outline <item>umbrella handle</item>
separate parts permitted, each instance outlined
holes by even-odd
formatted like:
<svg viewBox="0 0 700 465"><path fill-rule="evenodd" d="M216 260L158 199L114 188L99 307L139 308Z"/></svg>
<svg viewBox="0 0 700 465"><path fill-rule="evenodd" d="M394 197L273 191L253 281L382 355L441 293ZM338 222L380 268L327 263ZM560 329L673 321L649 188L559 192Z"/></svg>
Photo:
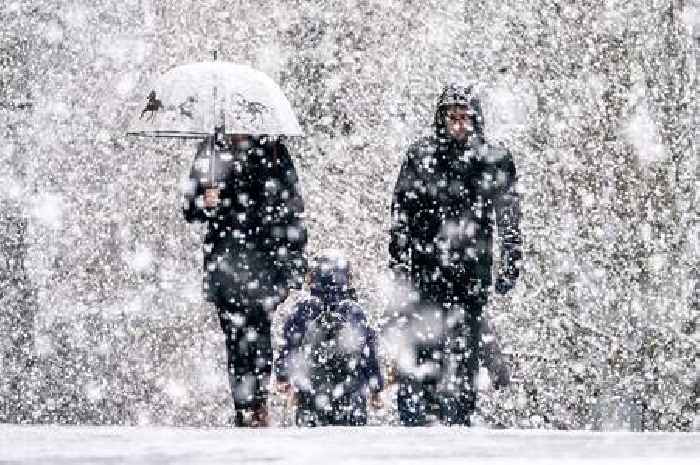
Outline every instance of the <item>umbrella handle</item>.
<svg viewBox="0 0 700 465"><path fill-rule="evenodd" d="M215 153L216 147L215 145L216 141L216 135L212 137L209 137L209 183L210 187L214 188L217 184L216 179L216 172L215 174L216 166L216 151Z"/></svg>
<svg viewBox="0 0 700 465"><path fill-rule="evenodd" d="M208 183L210 187L214 188L218 187L217 171L216 150L217 143L220 141L223 143L225 132L224 125L215 128L214 134L208 137L209 163L209 181Z"/></svg>

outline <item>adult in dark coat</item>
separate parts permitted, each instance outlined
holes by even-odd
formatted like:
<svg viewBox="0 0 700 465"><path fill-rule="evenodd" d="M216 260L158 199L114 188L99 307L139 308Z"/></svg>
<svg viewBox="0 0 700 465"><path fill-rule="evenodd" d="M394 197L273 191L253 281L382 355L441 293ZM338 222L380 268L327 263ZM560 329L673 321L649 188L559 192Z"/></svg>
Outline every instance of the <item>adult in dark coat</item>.
<svg viewBox="0 0 700 465"><path fill-rule="evenodd" d="M402 425L424 425L433 415L447 424L468 424L475 407L476 390L472 383L477 370L482 312L492 281L497 292L504 294L513 287L518 277L521 248L519 198L516 189L516 170L509 150L486 143L483 136L483 120L480 103L471 86L453 85L445 87L439 99L435 119L435 135L421 139L411 145L402 165L393 196L389 267L415 290L414 298L400 307L393 329L399 329L415 351L414 358L399 368L398 408ZM492 277L494 231L496 231L501 251L500 265L494 283Z"/></svg>
<svg viewBox="0 0 700 465"><path fill-rule="evenodd" d="M271 342L271 316L279 304L285 300L291 287L300 288L305 272L304 248L306 243L306 231L302 221L304 207L295 170L287 149L281 142L267 137L229 136L225 141L217 144L214 152L216 172L210 175L206 142L200 146L190 174L190 183L184 197L184 217L189 222L198 221L207 223L207 232L204 244L204 286L207 299L215 304L225 337L230 384L236 410L235 424L242 426L265 426L267 422L267 397L273 358Z"/></svg>
<svg viewBox="0 0 700 465"><path fill-rule="evenodd" d="M377 343L375 331L369 326L364 309L357 303L354 290L351 285L351 273L347 261L337 254L326 254L315 260L309 278L311 296L299 302L284 326L284 340L276 365L277 380L283 392L294 394L297 405L296 423L301 426L333 425L338 426L360 426L367 424L367 398L377 407L381 402L378 396L384 385L377 357Z"/></svg>

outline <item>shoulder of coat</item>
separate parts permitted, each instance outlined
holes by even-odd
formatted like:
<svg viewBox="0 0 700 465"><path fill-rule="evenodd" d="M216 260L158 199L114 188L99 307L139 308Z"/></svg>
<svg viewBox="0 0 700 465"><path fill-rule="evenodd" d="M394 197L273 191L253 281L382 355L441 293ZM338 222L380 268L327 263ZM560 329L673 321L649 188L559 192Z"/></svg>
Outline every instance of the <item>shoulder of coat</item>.
<svg viewBox="0 0 700 465"><path fill-rule="evenodd" d="M500 143L498 144L484 143L479 149L479 153L480 157L490 163L497 164L507 163L512 160L512 156L510 150L504 145Z"/></svg>
<svg viewBox="0 0 700 465"><path fill-rule="evenodd" d="M297 307L299 310L308 314L313 313L319 308L322 307L322 301L318 298L314 296L308 295L305 298L297 303Z"/></svg>
<svg viewBox="0 0 700 465"><path fill-rule="evenodd" d="M287 148L281 141L273 140L266 143L265 150L267 154L274 153L278 164L287 164L291 162L291 158Z"/></svg>
<svg viewBox="0 0 700 465"><path fill-rule="evenodd" d="M437 146L437 139L433 136L425 136L418 139L412 143L409 147L408 152L419 152L434 151Z"/></svg>
<svg viewBox="0 0 700 465"><path fill-rule="evenodd" d="M274 150L276 155L275 160L276 170L280 170L284 175L292 177L292 181L296 181L296 176L293 161L285 145L281 142L273 141L269 150Z"/></svg>
<svg viewBox="0 0 700 465"><path fill-rule="evenodd" d="M433 136L425 136L415 141L411 144L407 150L406 158L409 160L421 159L427 156L433 156L437 147L437 139Z"/></svg>
<svg viewBox="0 0 700 465"><path fill-rule="evenodd" d="M342 302L341 301L340 305L342 309L342 313L344 313L350 321L357 323L364 324L366 323L366 313L360 304L354 301L350 300L346 300Z"/></svg>
<svg viewBox="0 0 700 465"><path fill-rule="evenodd" d="M343 309L351 313L364 313L360 304L355 301L351 299L343 299L339 304Z"/></svg>

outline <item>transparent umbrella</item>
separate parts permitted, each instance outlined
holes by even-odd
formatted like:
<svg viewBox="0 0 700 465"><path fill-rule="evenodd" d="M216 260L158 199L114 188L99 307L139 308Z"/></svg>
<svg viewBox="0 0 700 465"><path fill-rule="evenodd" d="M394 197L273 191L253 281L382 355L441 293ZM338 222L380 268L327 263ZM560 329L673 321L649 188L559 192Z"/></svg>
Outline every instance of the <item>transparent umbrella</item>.
<svg viewBox="0 0 700 465"><path fill-rule="evenodd" d="M159 137L203 138L213 134L218 127L226 134L277 135L297 136L303 134L289 101L276 83L265 74L248 66L219 61L188 64L176 67L168 71L157 80L147 98L144 108L133 117L128 131L129 135Z"/></svg>
<svg viewBox="0 0 700 465"><path fill-rule="evenodd" d="M215 176L215 141L225 134L302 136L302 132L290 103L278 85L265 74L248 66L221 61L211 61L183 65L173 68L161 76L151 88L144 107L131 120L127 134L133 136L205 139L209 141L210 175Z"/></svg>

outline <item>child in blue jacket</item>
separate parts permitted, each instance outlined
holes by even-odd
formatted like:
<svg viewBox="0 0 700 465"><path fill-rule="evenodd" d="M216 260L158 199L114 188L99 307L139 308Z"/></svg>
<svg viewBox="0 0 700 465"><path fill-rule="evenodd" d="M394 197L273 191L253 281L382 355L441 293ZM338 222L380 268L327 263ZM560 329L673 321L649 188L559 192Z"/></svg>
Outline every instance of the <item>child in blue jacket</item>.
<svg viewBox="0 0 700 465"><path fill-rule="evenodd" d="M348 263L339 254L327 254L312 262L309 279L311 296L297 304L295 310L284 325L284 343L276 363L277 382L282 391L293 392L297 406L296 423L301 426L332 425L357 426L367 424L367 398L375 405L380 404L379 394L383 387L383 383L376 352L376 334L368 325L364 310L356 301L354 290L351 286L351 275Z"/></svg>

